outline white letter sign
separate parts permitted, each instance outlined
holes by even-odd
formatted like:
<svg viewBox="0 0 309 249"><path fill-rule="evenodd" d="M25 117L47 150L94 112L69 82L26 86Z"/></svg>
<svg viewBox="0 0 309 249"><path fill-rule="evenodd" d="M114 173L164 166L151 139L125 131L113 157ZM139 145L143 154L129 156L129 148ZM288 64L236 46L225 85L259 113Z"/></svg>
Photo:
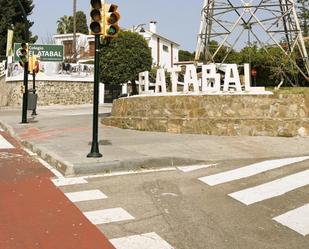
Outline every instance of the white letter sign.
<svg viewBox="0 0 309 249"><path fill-rule="evenodd" d="M192 83L193 84L193 88L195 93L198 93L199 91L199 84L197 76L196 67L193 65L187 65L185 74L184 83L184 87L183 91L186 93L189 92L189 87Z"/></svg>
<svg viewBox="0 0 309 249"><path fill-rule="evenodd" d="M155 89L155 93L159 93L160 92L160 88L161 86L161 91L162 93L166 93L166 84L165 73L164 69L158 69L157 71L156 80Z"/></svg>
<svg viewBox="0 0 309 249"><path fill-rule="evenodd" d="M210 64L208 65L203 65L202 68L202 90L203 92L207 92L211 91L218 92L220 91L220 74L216 73L216 65L214 64Z"/></svg>
<svg viewBox="0 0 309 249"><path fill-rule="evenodd" d="M236 64L227 64L226 67L225 78L224 83L224 87L223 91L228 92L230 87L235 88L237 92L241 92L242 91L241 89L240 78L237 66Z"/></svg>

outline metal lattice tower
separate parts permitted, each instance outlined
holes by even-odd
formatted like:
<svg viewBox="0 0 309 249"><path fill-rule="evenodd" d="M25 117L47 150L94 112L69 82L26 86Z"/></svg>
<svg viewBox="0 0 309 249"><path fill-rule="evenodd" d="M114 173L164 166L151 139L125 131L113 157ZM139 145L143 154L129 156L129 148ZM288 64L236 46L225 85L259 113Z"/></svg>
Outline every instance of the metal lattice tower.
<svg viewBox="0 0 309 249"><path fill-rule="evenodd" d="M309 63L308 56L296 11L295 0L205 0L203 5L200 29L196 51L195 61L213 62L218 60L217 56L220 51L224 50L225 57L219 62L223 63L233 49L236 50L248 46L253 45L264 48L266 51L272 47L279 47L285 57L293 63L304 77L309 81ZM300 68L292 58L292 53L297 50L303 60L303 66ZM219 42L215 49L211 49L211 45L214 40Z"/></svg>

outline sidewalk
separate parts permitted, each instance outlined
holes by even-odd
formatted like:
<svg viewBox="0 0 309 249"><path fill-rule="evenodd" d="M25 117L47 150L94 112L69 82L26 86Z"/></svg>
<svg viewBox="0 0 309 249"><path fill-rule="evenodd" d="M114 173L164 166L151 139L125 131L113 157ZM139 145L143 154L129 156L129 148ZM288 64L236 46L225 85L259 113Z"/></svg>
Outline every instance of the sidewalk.
<svg viewBox="0 0 309 249"><path fill-rule="evenodd" d="M49 179L54 175L37 161L26 153L21 147L19 143L2 131L0 131L0 221L0 248L3 249L64 249L103 249L112 249L114 248L107 239L80 211Z"/></svg>
<svg viewBox="0 0 309 249"><path fill-rule="evenodd" d="M226 137L184 134L173 134L153 132L146 132L127 130L99 125L100 152L103 154L103 158L95 159L90 159L86 157L90 150L90 145L92 134L92 106L87 104L82 106L66 106L38 107L38 116L34 119L29 118L29 124L20 124L21 118L21 109L0 108L0 125L20 140L26 146L67 176L71 175L92 174L124 170L135 170L141 168L147 168L198 164L220 160L243 159L259 159L309 155L309 138L257 137ZM100 106L100 118L108 114L111 109L111 105Z"/></svg>

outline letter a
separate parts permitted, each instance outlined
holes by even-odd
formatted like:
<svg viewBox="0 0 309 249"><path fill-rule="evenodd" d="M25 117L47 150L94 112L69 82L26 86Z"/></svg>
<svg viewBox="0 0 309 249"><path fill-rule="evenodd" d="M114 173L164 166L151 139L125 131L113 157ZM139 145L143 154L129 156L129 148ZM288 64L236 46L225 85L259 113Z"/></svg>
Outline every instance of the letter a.
<svg viewBox="0 0 309 249"><path fill-rule="evenodd" d="M199 82L197 76L196 68L193 64L191 65L187 65L185 75L184 83L184 87L183 91L186 93L187 92L189 92L189 85L192 84L193 84L193 88L195 93L198 93L199 91Z"/></svg>
<svg viewBox="0 0 309 249"><path fill-rule="evenodd" d="M241 88L240 78L237 66L236 64L227 64L226 66L226 70L224 83L224 87L223 91L228 92L230 87L235 88L237 92L241 92L242 91Z"/></svg>

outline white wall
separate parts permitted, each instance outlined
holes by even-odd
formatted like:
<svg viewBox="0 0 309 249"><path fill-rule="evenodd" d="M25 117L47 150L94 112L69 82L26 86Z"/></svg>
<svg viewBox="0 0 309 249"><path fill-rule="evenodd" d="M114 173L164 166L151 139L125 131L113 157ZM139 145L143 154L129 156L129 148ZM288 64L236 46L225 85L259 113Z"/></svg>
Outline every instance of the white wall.
<svg viewBox="0 0 309 249"><path fill-rule="evenodd" d="M159 37L159 45L158 43L158 36L153 35L150 40L149 43L149 47L151 47L152 51L151 50L153 60L153 64L155 65L159 64L159 66L167 69L172 67L172 52L173 54L173 63L178 62L178 56L179 48L178 46L174 44L173 47L173 53L172 50L172 43L169 41L161 37ZM164 51L164 46L166 46L168 51ZM159 58L158 57L158 44L159 46ZM159 62L158 64L158 58Z"/></svg>
<svg viewBox="0 0 309 249"><path fill-rule="evenodd" d="M79 48L84 48L86 52L87 51L89 50L89 41L88 43L89 36L84 34L77 33L76 36L77 41L76 42L76 47L78 52L81 49ZM56 45L61 45L66 41L73 41L73 34L65 34L61 35L54 35L53 37ZM80 57L79 53L78 55L78 59Z"/></svg>

